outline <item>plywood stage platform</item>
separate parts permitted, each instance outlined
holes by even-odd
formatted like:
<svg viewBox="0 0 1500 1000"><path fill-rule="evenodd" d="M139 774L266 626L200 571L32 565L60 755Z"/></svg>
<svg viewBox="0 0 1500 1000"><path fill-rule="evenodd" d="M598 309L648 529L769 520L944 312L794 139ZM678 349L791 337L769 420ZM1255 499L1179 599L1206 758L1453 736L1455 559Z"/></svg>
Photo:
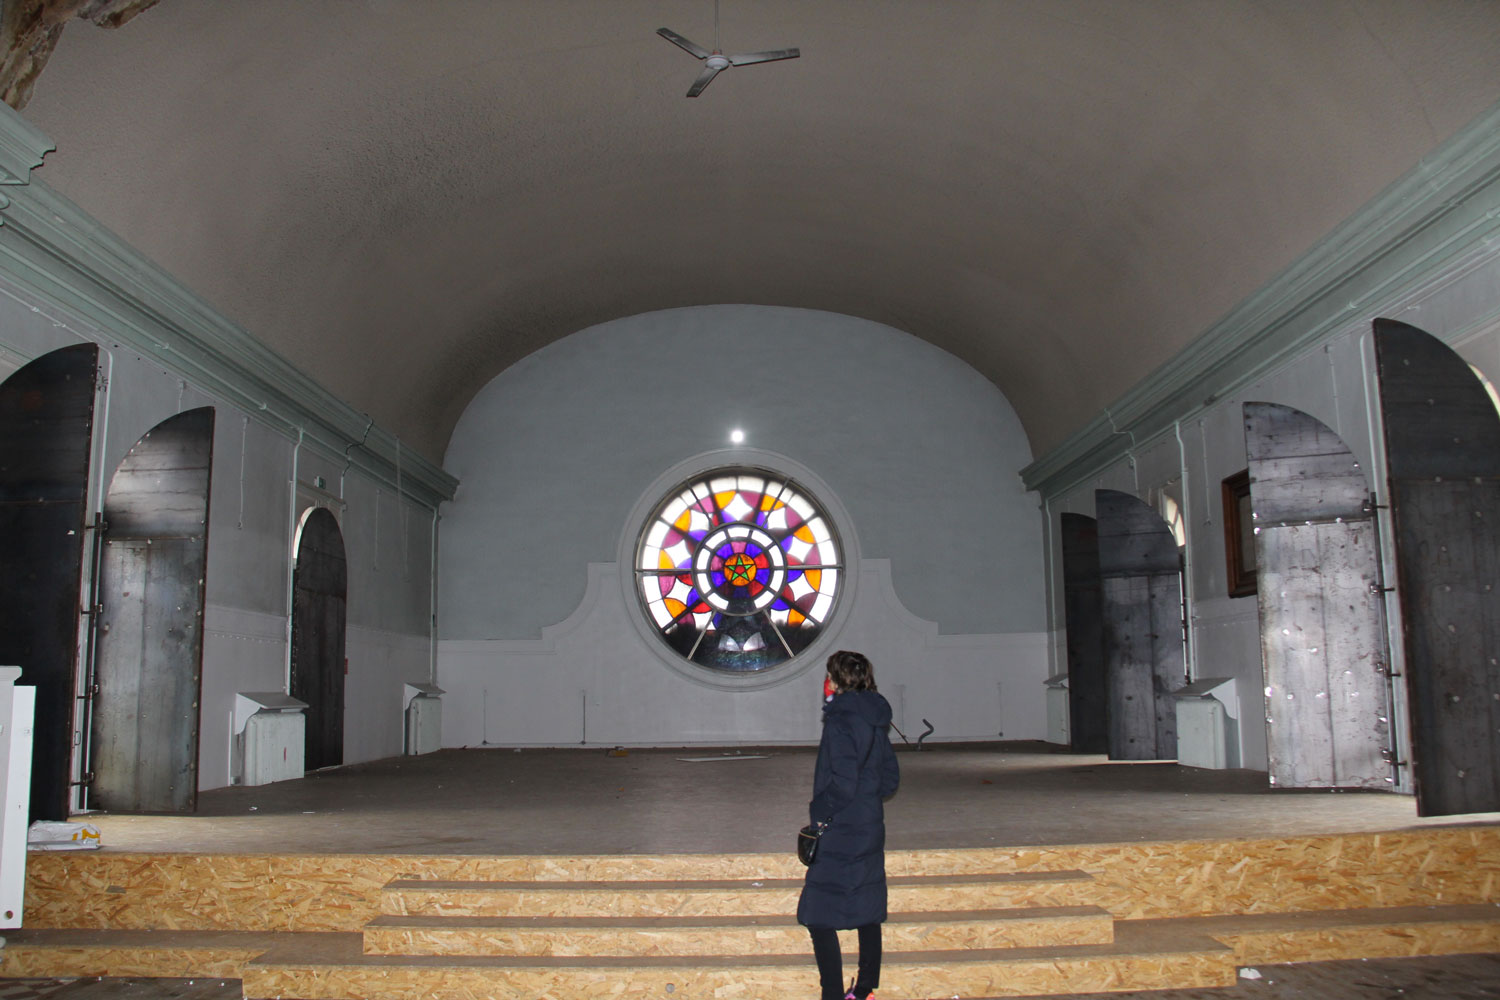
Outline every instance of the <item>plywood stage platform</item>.
<svg viewBox="0 0 1500 1000"><path fill-rule="evenodd" d="M466 749L340 768L257 788L224 788L201 794L197 815L176 817L95 816L107 850L194 852L533 854L753 853L786 851L805 820L816 751L806 746L751 749L629 749L626 756L610 756L606 750ZM1500 823L1500 814L1421 820L1411 797L1391 794L1271 791L1263 773L1241 770L1211 771L1164 763L1127 763L1059 751L1045 744L944 745L898 755L903 774L902 788L886 806L887 845L896 849L1045 845L1385 831L1471 823Z"/></svg>
<svg viewBox="0 0 1500 1000"><path fill-rule="evenodd" d="M100 852L31 856L25 930L11 938L0 975L220 976L242 979L246 997L638 998L738 1000L817 993L807 945L793 918L802 870L790 853L792 834L803 821L814 756L809 748L761 751L457 751L330 772L277 786L208 793L199 817L97 817L107 846ZM1221 987L1234 983L1237 966L1327 959L1500 952L1500 816L1419 821L1409 799L1392 795L1270 792L1251 772L1202 772L1167 764L1120 764L1003 744L902 753L903 789L887 806L891 906L881 1000Z"/></svg>

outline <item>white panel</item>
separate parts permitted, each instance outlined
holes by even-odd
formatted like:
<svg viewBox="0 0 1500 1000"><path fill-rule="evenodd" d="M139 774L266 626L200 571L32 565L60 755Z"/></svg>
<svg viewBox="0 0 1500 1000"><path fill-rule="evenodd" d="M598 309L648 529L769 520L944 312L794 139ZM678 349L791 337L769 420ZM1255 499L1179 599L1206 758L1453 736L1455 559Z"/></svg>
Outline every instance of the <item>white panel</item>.
<svg viewBox="0 0 1500 1000"><path fill-rule="evenodd" d="M0 667L0 928L13 928L22 926L26 860L26 849L32 756L34 732L35 687L14 685L22 670L17 666Z"/></svg>
<svg viewBox="0 0 1500 1000"><path fill-rule="evenodd" d="M256 786L294 778L301 778L304 774L305 717L301 711L287 712L257 712L248 719L243 737L244 785Z"/></svg>
<svg viewBox="0 0 1500 1000"><path fill-rule="evenodd" d="M442 703L440 698L420 695L411 700L406 711L407 734L406 751L408 755L419 755L434 752L442 747Z"/></svg>
<svg viewBox="0 0 1500 1000"><path fill-rule="evenodd" d="M1067 687L1053 687L1046 690L1047 720L1047 742L1058 745L1066 746L1071 745L1069 693Z"/></svg>
<svg viewBox="0 0 1500 1000"><path fill-rule="evenodd" d="M1224 705L1214 698L1186 699L1177 700L1178 760L1181 765L1222 770L1227 766L1227 740Z"/></svg>

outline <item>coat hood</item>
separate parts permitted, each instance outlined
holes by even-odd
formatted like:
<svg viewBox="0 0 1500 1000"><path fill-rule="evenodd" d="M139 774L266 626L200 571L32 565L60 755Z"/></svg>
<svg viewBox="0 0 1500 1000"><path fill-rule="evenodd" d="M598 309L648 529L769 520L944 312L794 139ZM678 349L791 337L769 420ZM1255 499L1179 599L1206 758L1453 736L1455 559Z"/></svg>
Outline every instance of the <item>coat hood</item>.
<svg viewBox="0 0 1500 1000"><path fill-rule="evenodd" d="M836 695L824 706L825 717L846 716L863 721L867 725L878 727L888 726L892 720L892 709L887 700L879 692L869 691L847 691Z"/></svg>

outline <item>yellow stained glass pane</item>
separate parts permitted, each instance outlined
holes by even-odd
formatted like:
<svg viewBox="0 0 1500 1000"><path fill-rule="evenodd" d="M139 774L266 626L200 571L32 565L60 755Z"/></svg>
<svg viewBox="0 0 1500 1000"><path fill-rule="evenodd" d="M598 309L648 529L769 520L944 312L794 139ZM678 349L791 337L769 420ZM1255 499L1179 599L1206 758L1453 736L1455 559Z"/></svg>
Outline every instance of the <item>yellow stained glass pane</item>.
<svg viewBox="0 0 1500 1000"><path fill-rule="evenodd" d="M665 569L674 569L676 565L664 550L660 555L658 568Z"/></svg>
<svg viewBox="0 0 1500 1000"><path fill-rule="evenodd" d="M806 618L801 612L793 610L788 614L787 621L788 625L794 627L799 626L805 622Z"/></svg>
<svg viewBox="0 0 1500 1000"><path fill-rule="evenodd" d="M691 523L690 510L684 509L681 515L673 521L673 526L680 531L687 531Z"/></svg>
<svg viewBox="0 0 1500 1000"><path fill-rule="evenodd" d="M821 589L821 571L815 570L810 570L805 574L810 585L815 589Z"/></svg>
<svg viewBox="0 0 1500 1000"><path fill-rule="evenodd" d="M807 524L803 524L793 533L796 538L808 543L813 543L817 540Z"/></svg>
<svg viewBox="0 0 1500 1000"><path fill-rule="evenodd" d="M713 494L715 502L720 509L727 508L735 495L731 489Z"/></svg>
<svg viewBox="0 0 1500 1000"><path fill-rule="evenodd" d="M683 612L686 606L682 601L671 598L667 598L662 602L672 617L675 618Z"/></svg>
<svg viewBox="0 0 1500 1000"><path fill-rule="evenodd" d="M784 502L774 497L769 493L762 495L760 503L760 509L764 511L768 511L781 508L785 506Z"/></svg>

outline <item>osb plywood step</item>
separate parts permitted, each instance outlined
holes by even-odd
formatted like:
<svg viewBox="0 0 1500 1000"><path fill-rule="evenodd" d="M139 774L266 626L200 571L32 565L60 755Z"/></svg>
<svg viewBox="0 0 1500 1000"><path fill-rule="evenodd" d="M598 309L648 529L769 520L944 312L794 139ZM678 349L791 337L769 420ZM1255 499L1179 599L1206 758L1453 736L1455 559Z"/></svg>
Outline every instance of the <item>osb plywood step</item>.
<svg viewBox="0 0 1500 1000"><path fill-rule="evenodd" d="M755 955L806 951L810 946L807 932L790 913L776 916L644 917L617 918L380 916L364 927L362 948L365 954L558 956ZM1113 939L1112 915L1095 906L911 913L892 912L883 930L883 947L890 951L943 951L1110 943ZM854 949L853 934L845 947Z"/></svg>
<svg viewBox="0 0 1500 1000"><path fill-rule="evenodd" d="M382 912L393 915L475 916L651 916L778 915L795 912L803 881L798 879L578 882L550 881L508 881L464 882L444 880L398 879L387 884L381 900ZM1089 906L1091 876L1079 870L955 875L901 875L888 878L888 906L893 911L988 909L1016 906Z"/></svg>
<svg viewBox="0 0 1500 1000"><path fill-rule="evenodd" d="M1191 926L1232 947L1238 963L1244 965L1334 960L1350 958L1378 958L1500 952L1500 906L1493 904L1381 908L1240 915L1196 918ZM1164 924L1184 925L1184 921L1160 921Z"/></svg>
<svg viewBox="0 0 1500 1000"><path fill-rule="evenodd" d="M248 963L276 947L286 945L297 935L257 932L193 931L116 931L25 928L5 931L5 947L0 952L0 975L7 977L61 978L103 976L177 978L241 978Z"/></svg>
<svg viewBox="0 0 1500 1000"><path fill-rule="evenodd" d="M105 851L36 854L27 859L26 924L39 927L158 928L287 931L358 931L381 911L382 887L399 878L443 881L800 880L802 870L792 855L724 855L527 857L381 855L156 854ZM1099 905L1125 920L1251 912L1500 901L1500 826L1472 825L1379 833L1120 844L888 851L887 868L892 877L1081 870L1095 879L1087 898L1013 899L1003 905ZM944 909L1002 905L987 901L939 904Z"/></svg>
<svg viewBox="0 0 1500 1000"><path fill-rule="evenodd" d="M532 1000L537 996L651 998L690 1000L815 995L818 981L808 948L797 953L730 956L577 957L501 957L381 956L361 954L356 935L319 935L320 941L292 941L248 965L243 980L247 998L293 996L309 1000L410 998ZM910 1000L938 996L1013 996L1041 993L1222 986L1234 983L1236 971L1230 949L1207 938L1143 927L1108 944L989 950L941 951L886 951L882 973L881 1000Z"/></svg>

